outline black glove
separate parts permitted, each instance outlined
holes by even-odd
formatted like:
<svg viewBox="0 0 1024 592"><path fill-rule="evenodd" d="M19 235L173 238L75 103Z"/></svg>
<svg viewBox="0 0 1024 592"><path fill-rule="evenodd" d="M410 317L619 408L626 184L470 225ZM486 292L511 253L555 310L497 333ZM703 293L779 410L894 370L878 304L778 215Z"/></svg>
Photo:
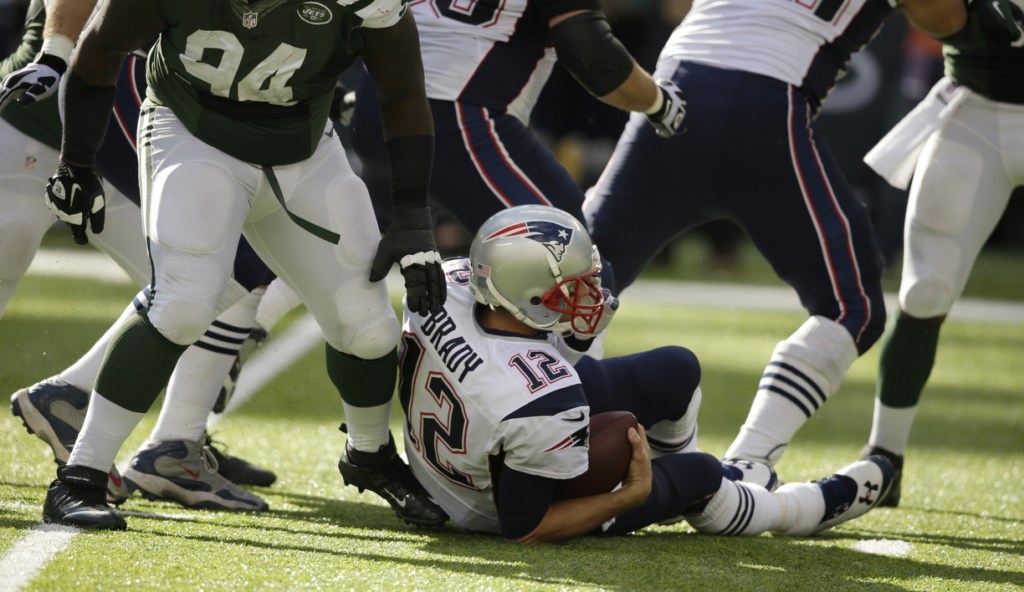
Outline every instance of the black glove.
<svg viewBox="0 0 1024 592"><path fill-rule="evenodd" d="M0 113L9 104L16 99L20 105L28 105L36 101L42 100L50 96L57 90L60 78L67 71L67 64L64 59L52 54L40 53L33 62L7 76L0 85Z"/></svg>
<svg viewBox="0 0 1024 592"><path fill-rule="evenodd" d="M396 207L391 225L381 238L371 271L370 282L383 280L394 263L399 263L405 282L407 303L409 308L422 316L439 311L446 299L446 284L441 265L441 258L436 248L429 208L424 206L406 208Z"/></svg>
<svg viewBox="0 0 1024 592"><path fill-rule="evenodd" d="M672 137L681 129L686 113L687 103L683 92L672 80L662 79L654 80L663 96L663 102L661 108L656 112L646 116L658 135L664 138Z"/></svg>
<svg viewBox="0 0 1024 592"><path fill-rule="evenodd" d="M347 127L350 123L354 112L356 97L355 91L350 91L343 85L337 81L335 88L329 116L334 123L343 127Z"/></svg>
<svg viewBox="0 0 1024 592"><path fill-rule="evenodd" d="M103 230L105 215L105 200L101 182L91 167L70 165L60 160L56 173L48 179L45 196L47 205L57 218L70 227L76 243L82 245L88 244L87 228L91 225L93 233L99 234Z"/></svg>
<svg viewBox="0 0 1024 592"><path fill-rule="evenodd" d="M968 0L969 13L973 12L979 20L980 26L984 36L990 44L1003 46L1013 44L1021 40L1024 35L1024 12L1011 0Z"/></svg>

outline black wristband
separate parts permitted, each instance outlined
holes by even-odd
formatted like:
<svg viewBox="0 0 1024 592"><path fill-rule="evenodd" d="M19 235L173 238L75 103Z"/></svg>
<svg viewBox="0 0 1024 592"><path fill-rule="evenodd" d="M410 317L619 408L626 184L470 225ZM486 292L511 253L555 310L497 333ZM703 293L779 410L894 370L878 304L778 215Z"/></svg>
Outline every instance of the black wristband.
<svg viewBox="0 0 1024 592"><path fill-rule="evenodd" d="M434 147L434 137L428 135L402 136L388 140L386 144L391 165L393 206L396 210L411 207L427 207L430 178Z"/></svg>
<svg viewBox="0 0 1024 592"><path fill-rule="evenodd" d="M92 166L103 141L111 114L116 92L116 86L100 87L90 86L72 70L68 75L63 102L64 108L64 122L61 153L62 160L78 165Z"/></svg>
<svg viewBox="0 0 1024 592"><path fill-rule="evenodd" d="M55 55L43 53L36 59L36 63L44 65L52 69L62 76L64 75L67 69L67 63L61 58Z"/></svg>

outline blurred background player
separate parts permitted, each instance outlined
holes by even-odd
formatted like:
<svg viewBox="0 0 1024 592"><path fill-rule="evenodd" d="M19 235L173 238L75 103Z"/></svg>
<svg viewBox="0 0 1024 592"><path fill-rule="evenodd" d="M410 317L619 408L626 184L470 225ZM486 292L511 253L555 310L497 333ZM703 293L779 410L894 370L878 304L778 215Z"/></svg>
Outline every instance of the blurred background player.
<svg viewBox="0 0 1024 592"><path fill-rule="evenodd" d="M816 113L853 53L863 46L896 8L889 0L821 1L810 5L786 0L698 0L662 50L655 76L672 80L685 92L691 114L684 133L668 139L657 137L636 116L629 121L606 170L583 208L594 240L611 263L619 290L627 288L664 245L692 227L720 217L734 221L745 231L781 279L794 287L811 317L788 338L778 344L762 376L750 413L725 457L776 464L796 431L838 388L849 367L883 332L885 314L880 281L881 262L865 205L857 199L811 126ZM956 33L967 21L963 0L910 0L899 5L913 23L936 37Z"/></svg>
<svg viewBox="0 0 1024 592"><path fill-rule="evenodd" d="M144 313L126 322L103 363L85 423L66 466L60 468L43 507L46 521L96 528L125 529L125 522L97 496L97 465L107 465L159 391L186 345L199 338L217 310L234 299L227 286L235 244L242 232L273 271L294 286L326 335L328 373L343 396L350 435L340 464L345 482L380 493L406 521L426 525L442 524L446 516L426 497L396 453L387 425L396 367L397 324L382 280L393 263L400 263L410 306L424 313L439 308L445 295L425 197L432 151L432 128L423 89L415 25L400 3L378 1L355 10L340 6L311 14L271 5L263 11L222 10L207 5L107 2L81 42L67 84L61 163L47 190L47 198L77 236L102 212L102 195L91 168L105 121L113 99L113 84L126 52L161 33L148 67L148 98L140 120L140 158L148 174L141 176L146 232L154 269L154 296ZM327 120L337 76L354 58L348 40L360 34L363 57L381 90L385 127L394 163L395 222L382 238L375 230L364 184L353 174ZM230 53L203 53L204 42L229 47ZM248 31L260 26L279 35L253 37ZM66 200L76 184L84 199ZM180 56L199 51L194 61Z"/></svg>
<svg viewBox="0 0 1024 592"><path fill-rule="evenodd" d="M574 333L586 335L601 331L614 312L602 295L599 255L582 224L567 213L549 206L527 205L500 211L483 224L473 242L470 257L445 261L450 296L442 310L423 318L406 309L401 358L400 398L406 413L406 451L417 478L460 527L526 543L551 542L593 533L628 533L651 524L684 518L702 534L751 535L767 532L807 536L868 512L891 482L892 467L882 456L858 461L815 483L789 483L773 492L758 484L732 481L745 470L697 451L700 367L693 352L675 345L603 361L585 356L573 367L561 337ZM555 499L558 483L588 470L588 427L590 415L613 410L630 410L644 428L671 425L683 446L652 461L644 429L629 431L633 454L628 475L616 491L574 499Z"/></svg>
<svg viewBox="0 0 1024 592"><path fill-rule="evenodd" d="M1010 15L1014 26L1002 31L989 25L992 14L982 11L981 2L972 3L967 26L959 34L943 39L946 77L937 83L929 97L879 144L869 161L895 185L905 187L913 171L904 235L903 266L899 294L899 312L882 345L872 429L864 455L883 454L898 468L892 491L880 504L894 507L900 503L903 460L921 394L934 365L940 329L953 305L963 292L975 260L1005 211L1013 190L1024 184L1024 13L1019 5L1007 0L999 4L1003 14Z"/></svg>
<svg viewBox="0 0 1024 592"><path fill-rule="evenodd" d="M435 130L435 164L429 193L471 233L494 212L506 207L523 204L555 205L581 218L583 191L547 146L528 127L531 112L557 61L593 96L618 109L643 113L651 126L666 137L679 131L685 112L685 99L671 81L654 81L613 34L597 0L514 0L500 4L474 3L467 9L450 0L418 2L411 5L420 35L426 84ZM353 120L353 145L364 166L362 174L367 183L383 228L387 226L389 191L388 161L380 133L380 116L372 80L364 73L359 83Z"/></svg>

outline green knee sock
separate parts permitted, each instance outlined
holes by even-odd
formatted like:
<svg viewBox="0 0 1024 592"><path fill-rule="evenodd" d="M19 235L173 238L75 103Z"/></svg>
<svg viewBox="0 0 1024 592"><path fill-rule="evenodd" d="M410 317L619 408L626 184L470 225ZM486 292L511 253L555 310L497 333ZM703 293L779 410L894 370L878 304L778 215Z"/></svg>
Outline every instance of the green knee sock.
<svg viewBox="0 0 1024 592"><path fill-rule="evenodd" d="M933 367L942 320L922 320L911 317L901 312L897 317L893 327L882 347L879 369L878 398L885 406L898 408L911 407L916 405Z"/></svg>
<svg viewBox="0 0 1024 592"><path fill-rule="evenodd" d="M340 352L327 344L326 349L326 359L328 375L339 391L344 402L355 407L372 407L386 404L392 399L397 377L397 350L393 350L381 358L366 360Z"/></svg>
<svg viewBox="0 0 1024 592"><path fill-rule="evenodd" d="M103 397L130 411L146 413L168 381L179 358L187 347L168 341L144 316L136 315L128 320L122 327L120 333L114 337L104 359L95 388Z"/></svg>

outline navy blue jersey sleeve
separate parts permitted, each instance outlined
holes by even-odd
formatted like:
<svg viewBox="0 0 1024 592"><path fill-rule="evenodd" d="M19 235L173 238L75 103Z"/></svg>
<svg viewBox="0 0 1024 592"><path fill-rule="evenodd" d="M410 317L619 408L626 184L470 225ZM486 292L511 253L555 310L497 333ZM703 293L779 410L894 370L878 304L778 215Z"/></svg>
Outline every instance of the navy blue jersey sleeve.
<svg viewBox="0 0 1024 592"><path fill-rule="evenodd" d="M502 537L512 540L522 538L534 530L539 525L552 501L556 480L517 471L507 466L503 465L497 489L497 505Z"/></svg>

